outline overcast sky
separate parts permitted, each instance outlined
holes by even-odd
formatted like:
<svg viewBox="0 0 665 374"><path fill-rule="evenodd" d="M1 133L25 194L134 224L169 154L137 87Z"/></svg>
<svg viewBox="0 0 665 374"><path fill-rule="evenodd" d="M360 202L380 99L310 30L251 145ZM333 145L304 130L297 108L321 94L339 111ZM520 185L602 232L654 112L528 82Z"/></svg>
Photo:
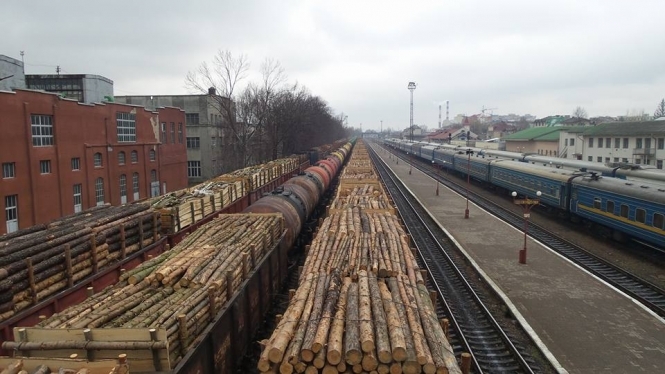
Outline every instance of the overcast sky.
<svg viewBox="0 0 665 374"><path fill-rule="evenodd" d="M347 114L349 126L378 129L382 119L384 128L401 129L409 125L409 80L418 84L414 94L414 123L437 127L439 103L450 101L450 115L479 113L484 105L496 114L529 113L538 117L554 114L571 114L577 105L585 108L591 116L624 115L630 110L644 110L651 115L665 94L665 0L540 1L536 0L385 1L252 1L209 1L123 0L105 1L1 0L0 53L19 59L21 50L25 51L26 74L54 73L56 64L66 73L99 74L114 80L115 95L192 93L184 85L185 75L221 49L248 56L253 71L258 73L262 61L270 57L282 63L289 82L306 86L312 93L325 99L336 112Z"/></svg>

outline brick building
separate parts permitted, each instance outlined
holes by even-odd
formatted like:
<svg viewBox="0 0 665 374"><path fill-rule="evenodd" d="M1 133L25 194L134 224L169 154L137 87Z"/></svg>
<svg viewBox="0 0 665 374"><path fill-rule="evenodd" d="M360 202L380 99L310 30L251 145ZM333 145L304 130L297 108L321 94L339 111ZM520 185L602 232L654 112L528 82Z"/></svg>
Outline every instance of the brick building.
<svg viewBox="0 0 665 374"><path fill-rule="evenodd" d="M0 159L3 171L0 181L0 196L5 212L0 217L0 234L42 223L105 203L119 205L187 187L186 131L184 111L176 108L159 108L152 112L141 107L115 103L85 104L50 93L25 90L17 90L13 92L0 91L0 130Z"/></svg>

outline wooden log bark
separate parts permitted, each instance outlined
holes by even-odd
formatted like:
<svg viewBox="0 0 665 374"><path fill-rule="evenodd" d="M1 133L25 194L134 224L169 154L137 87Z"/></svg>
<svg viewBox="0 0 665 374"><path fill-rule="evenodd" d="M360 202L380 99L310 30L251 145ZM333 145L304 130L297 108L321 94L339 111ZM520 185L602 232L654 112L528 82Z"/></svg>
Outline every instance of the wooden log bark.
<svg viewBox="0 0 665 374"><path fill-rule="evenodd" d="M359 278L359 331L360 335L359 335L362 351L368 353L375 350L374 325L372 318L372 314L368 278L368 274L366 270L362 270L358 272Z"/></svg>
<svg viewBox="0 0 665 374"><path fill-rule="evenodd" d="M311 314L304 337L300 355L301 360L307 363L311 362L314 358L315 354L312 349L312 346L318 326L318 322L320 317L327 288L330 277L325 274L319 274L317 286Z"/></svg>
<svg viewBox="0 0 665 374"><path fill-rule="evenodd" d="M349 287L351 283L351 278L345 277L341 288L334 318L330 330L328 341L327 360L332 365L336 365L342 362L344 348L343 350L344 329L347 305L347 296Z"/></svg>
<svg viewBox="0 0 665 374"><path fill-rule="evenodd" d="M369 291L372 296L370 297L372 305L372 313L376 336L376 350L378 361L382 363L387 364L392 361L392 356L390 340L386 318L386 314L384 310L381 294L376 277L372 275L368 277Z"/></svg>
<svg viewBox="0 0 665 374"><path fill-rule="evenodd" d="M406 374L414 374L419 373L421 367L417 360L411 329L407 321L406 304L401 297L397 279L392 277L387 279L393 302L399 316L404 335L406 350L406 358L402 364L402 371Z"/></svg>
<svg viewBox="0 0 665 374"><path fill-rule="evenodd" d="M339 297L341 284L341 279L339 270L335 270L330 277L330 281L323 306L321 315L311 348L314 353L318 353L324 346L328 340L328 335L333 317L336 311L335 307L336 307Z"/></svg>
<svg viewBox="0 0 665 374"><path fill-rule="evenodd" d="M421 318L423 322L424 331L432 356L435 365L438 371L443 371L462 374L453 351L438 321L434 307L432 303L425 285L419 284L417 289L418 293L416 297Z"/></svg>
<svg viewBox="0 0 665 374"><path fill-rule="evenodd" d="M360 363L362 359L362 355L360 343L359 320L359 309L358 305L359 301L358 288L358 283L352 283L349 287L347 297L346 324L346 332L344 338L344 358L347 363L352 366Z"/></svg>

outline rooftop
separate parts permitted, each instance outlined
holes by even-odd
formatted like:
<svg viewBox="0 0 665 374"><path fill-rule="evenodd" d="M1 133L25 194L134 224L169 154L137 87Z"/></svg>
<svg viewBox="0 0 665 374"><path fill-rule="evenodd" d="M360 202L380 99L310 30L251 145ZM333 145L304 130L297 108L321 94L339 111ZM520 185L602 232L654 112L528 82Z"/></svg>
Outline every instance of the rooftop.
<svg viewBox="0 0 665 374"><path fill-rule="evenodd" d="M535 140L550 141L558 141L559 137L559 132L563 130L568 130L571 128L565 127L536 127L532 128L529 128L510 135L505 136L503 140L512 141L531 141Z"/></svg>
<svg viewBox="0 0 665 374"><path fill-rule="evenodd" d="M665 134L665 120L658 120L654 121L622 122L613 122L600 124L594 127L587 128L583 135L587 136L602 136L606 135L615 136L633 136L658 134L660 135Z"/></svg>

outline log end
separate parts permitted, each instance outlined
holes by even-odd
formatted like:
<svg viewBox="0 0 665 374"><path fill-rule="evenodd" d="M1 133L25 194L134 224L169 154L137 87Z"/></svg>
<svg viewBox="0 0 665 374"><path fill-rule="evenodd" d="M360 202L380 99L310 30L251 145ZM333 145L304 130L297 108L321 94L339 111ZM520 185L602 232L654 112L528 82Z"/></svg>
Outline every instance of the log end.
<svg viewBox="0 0 665 374"><path fill-rule="evenodd" d="M362 355L360 351L355 349L351 349L347 351L345 355L345 360L348 364L354 366L352 365L360 364L362 360Z"/></svg>
<svg viewBox="0 0 665 374"><path fill-rule="evenodd" d="M379 351L377 357L379 361L380 362L384 364L388 364L392 362L393 358L392 354L388 351L387 350L385 351Z"/></svg>
<svg viewBox="0 0 665 374"><path fill-rule="evenodd" d="M279 363L281 362L283 358L284 352L277 348L273 347L269 349L268 357L271 363Z"/></svg>
<svg viewBox="0 0 665 374"><path fill-rule="evenodd" d="M401 362L405 361L407 357L407 352L405 348L403 347L393 347L392 353L392 357L394 361Z"/></svg>
<svg viewBox="0 0 665 374"><path fill-rule="evenodd" d="M310 349L302 349L300 353L301 359L302 361L307 362L312 362L313 358L314 360L315 353Z"/></svg>
<svg viewBox="0 0 665 374"><path fill-rule="evenodd" d="M329 350L327 353L326 357L329 363L333 365L338 365L341 361L341 354L339 351L335 350Z"/></svg>
<svg viewBox="0 0 665 374"><path fill-rule="evenodd" d="M370 340L366 340L362 342L361 343L361 348L363 352L368 353L372 352L375 348L375 344L374 341Z"/></svg>

